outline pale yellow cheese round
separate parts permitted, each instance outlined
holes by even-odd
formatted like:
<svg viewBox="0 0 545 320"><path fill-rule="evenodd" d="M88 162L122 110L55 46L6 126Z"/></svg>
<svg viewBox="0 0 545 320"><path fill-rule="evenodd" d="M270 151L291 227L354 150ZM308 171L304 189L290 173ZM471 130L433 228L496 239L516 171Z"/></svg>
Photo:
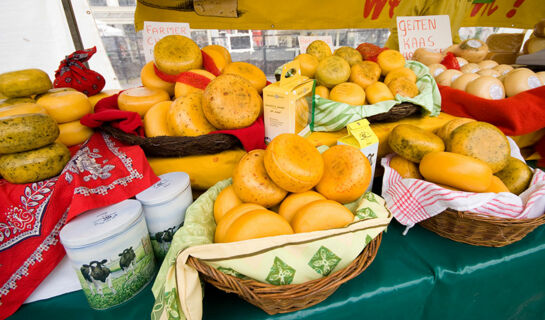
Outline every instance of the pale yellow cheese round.
<svg viewBox="0 0 545 320"><path fill-rule="evenodd" d="M456 80L457 78L463 74L462 72L454 69L449 69L439 74L435 79L438 85L449 86L450 86L452 82Z"/></svg>
<svg viewBox="0 0 545 320"><path fill-rule="evenodd" d="M469 63L460 68L460 71L464 73L475 73L479 71L480 69L479 65L475 63Z"/></svg>
<svg viewBox="0 0 545 320"><path fill-rule="evenodd" d="M466 59L465 59L461 57L456 57L457 61L458 61L459 67L461 67L469 63L468 62Z"/></svg>
<svg viewBox="0 0 545 320"><path fill-rule="evenodd" d="M181 136L199 136L216 130L216 127L212 126L205 116L202 106L202 94L197 92L189 94L188 96L176 99L171 105L167 115L167 121L169 129L174 135Z"/></svg>
<svg viewBox="0 0 545 320"><path fill-rule="evenodd" d="M169 100L160 102L151 107L146 113L144 117L144 128L146 137L167 136L172 136L174 135L168 126L167 119L168 112L173 102Z"/></svg>
<svg viewBox="0 0 545 320"><path fill-rule="evenodd" d="M324 196L317 192L313 191L306 191L299 193L293 193L289 195L284 199L280 205L278 212L283 217L290 223L296 213L304 206L314 201L321 200L327 200Z"/></svg>
<svg viewBox="0 0 545 320"><path fill-rule="evenodd" d="M477 74L481 76L491 76L497 78L501 75L498 71L491 69L482 69L478 71Z"/></svg>
<svg viewBox="0 0 545 320"><path fill-rule="evenodd" d="M499 65L498 64L496 61L492 60L484 60L478 63L477 63L480 69L480 70L487 69L491 69Z"/></svg>
<svg viewBox="0 0 545 320"><path fill-rule="evenodd" d="M480 76L480 77L468 83L466 87L466 92L485 99L497 100L505 98L505 90L503 85L501 81L495 77L489 76Z"/></svg>
<svg viewBox="0 0 545 320"><path fill-rule="evenodd" d="M344 82L333 87L329 93L329 99L334 101L339 102L345 103L353 106L357 106L365 104L365 91L358 85L354 83L350 82Z"/></svg>
<svg viewBox="0 0 545 320"><path fill-rule="evenodd" d="M441 74L443 72L447 70L445 66L441 64L437 63L428 66L430 73L434 78Z"/></svg>
<svg viewBox="0 0 545 320"><path fill-rule="evenodd" d="M158 89L143 87L138 87L125 90L118 97L118 106L120 110L136 112L142 117L144 117L145 113L154 105L160 102L170 100L170 96L166 91Z"/></svg>
<svg viewBox="0 0 545 320"><path fill-rule="evenodd" d="M460 90L465 91L468 83L480 77L480 75L476 73L465 73L452 82L451 85L452 88Z"/></svg>
<svg viewBox="0 0 545 320"><path fill-rule="evenodd" d="M541 80L537 77L535 73L529 69L525 68L519 68L512 71L505 75L503 82L505 87L506 95L510 97L522 92L538 87L542 85Z"/></svg>
<svg viewBox="0 0 545 320"><path fill-rule="evenodd" d="M509 65L505 64L500 64L493 68L492 69L500 73L500 76L504 75L508 73L513 70L513 67Z"/></svg>
<svg viewBox="0 0 545 320"><path fill-rule="evenodd" d="M118 93L120 90L113 89L111 90L105 90L98 93L92 96L90 96L88 97L89 101L90 102L94 112L95 105L101 100L101 99L106 98Z"/></svg>
<svg viewBox="0 0 545 320"><path fill-rule="evenodd" d="M38 99L37 103L45 108L50 116L51 116L59 123L65 123L78 120L85 115L92 112L92 107L86 95L77 91L64 91L60 92L57 92L44 95Z"/></svg>
<svg viewBox="0 0 545 320"><path fill-rule="evenodd" d="M79 120L77 120L67 123L59 124L59 128L60 134L56 141L62 143L68 147L80 144L84 142L92 136L94 132L93 129L81 124Z"/></svg>
<svg viewBox="0 0 545 320"><path fill-rule="evenodd" d="M417 78L415 72L410 69L406 67L400 67L402 68L395 69L388 73L384 80L385 85L389 85L391 81L395 80L398 78L405 78L409 80L414 83L416 82Z"/></svg>
<svg viewBox="0 0 545 320"><path fill-rule="evenodd" d="M228 211L242 204L242 201L238 197L233 189L232 185L229 185L220 192L214 202L214 217L217 224Z"/></svg>
<svg viewBox="0 0 545 320"><path fill-rule="evenodd" d="M391 71L403 67L405 64L405 59L400 52L396 50L389 49L381 52L377 57L377 62L381 69L381 73L384 77L386 75Z"/></svg>
<svg viewBox="0 0 545 320"><path fill-rule="evenodd" d="M235 220L226 232L222 242L233 242L259 238L283 235L294 234L293 230L289 223L281 216L269 210L255 210L246 213Z"/></svg>
<svg viewBox="0 0 545 320"><path fill-rule="evenodd" d="M539 71L541 72L537 72L536 75L540 80L541 81L541 85L545 85L545 71Z"/></svg>
<svg viewBox="0 0 545 320"><path fill-rule="evenodd" d="M248 212L261 209L266 210L263 206L252 203L243 203L233 208L224 214L219 221L216 219L216 228L215 233L214 242L217 243L225 242L224 238L227 231L230 227L233 222L241 216Z"/></svg>
<svg viewBox="0 0 545 320"><path fill-rule="evenodd" d="M325 230L344 227L351 223L354 219L353 214L345 207L336 201L328 200L317 200L302 207L295 215L291 221L291 225L295 233L310 232L314 231Z"/></svg>
<svg viewBox="0 0 545 320"><path fill-rule="evenodd" d="M190 38L180 35L168 35L159 40L154 47L154 60L155 64L160 71L172 75L176 75L182 72L194 69L198 69L202 67L202 54L200 49L196 43Z"/></svg>
<svg viewBox="0 0 545 320"><path fill-rule="evenodd" d="M171 97L174 93L174 87L175 83L168 82L163 80L156 75L154 68L154 63L155 62L151 61L144 65L141 71L140 75L142 84L146 87L151 88L163 90L167 92Z"/></svg>

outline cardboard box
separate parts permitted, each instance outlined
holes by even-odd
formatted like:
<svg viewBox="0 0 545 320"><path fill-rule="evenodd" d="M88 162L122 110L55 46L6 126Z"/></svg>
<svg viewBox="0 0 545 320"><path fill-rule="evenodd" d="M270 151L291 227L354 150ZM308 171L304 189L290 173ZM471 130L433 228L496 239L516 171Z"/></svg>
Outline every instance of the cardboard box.
<svg viewBox="0 0 545 320"><path fill-rule="evenodd" d="M312 105L312 97L314 85L314 80L301 75L299 61L293 61L284 65L280 81L271 84L263 89L264 120L265 130L265 142L268 143L277 136L284 133L292 133L299 134L303 129L307 127L311 119Z"/></svg>

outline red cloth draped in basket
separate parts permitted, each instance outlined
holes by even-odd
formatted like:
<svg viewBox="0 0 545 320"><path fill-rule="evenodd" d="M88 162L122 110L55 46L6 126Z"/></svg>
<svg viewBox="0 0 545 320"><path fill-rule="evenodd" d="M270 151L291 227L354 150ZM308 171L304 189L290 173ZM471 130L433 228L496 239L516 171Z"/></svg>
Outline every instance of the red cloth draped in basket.
<svg viewBox="0 0 545 320"><path fill-rule="evenodd" d="M0 319L4 319L16 311L19 307L57 265L66 254L59 240L59 230L70 220L85 211L119 202L134 196L158 181L158 177L153 173L140 147L125 145L105 134L95 133L87 142L80 147L59 176L39 182L24 184L12 184L0 178Z"/></svg>
<svg viewBox="0 0 545 320"><path fill-rule="evenodd" d="M463 91L444 86L439 86L442 99L442 111L455 116L471 118L490 123L496 126L506 134L512 136L521 135L533 132L545 127L545 86L543 86L526 91L505 99L497 100L490 100L481 98L467 93ZM536 149L542 158L539 163L540 166L545 166L545 138L542 138L540 142L536 145Z"/></svg>

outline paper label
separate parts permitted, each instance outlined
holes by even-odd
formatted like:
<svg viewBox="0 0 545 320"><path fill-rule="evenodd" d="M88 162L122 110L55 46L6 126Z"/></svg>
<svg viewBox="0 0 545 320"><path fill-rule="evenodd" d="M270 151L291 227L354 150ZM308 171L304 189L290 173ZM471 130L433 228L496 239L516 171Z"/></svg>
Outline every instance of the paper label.
<svg viewBox="0 0 545 320"><path fill-rule="evenodd" d="M502 87L498 85L492 85L489 89L489 93L491 98L494 100L503 99L505 95Z"/></svg>
<svg viewBox="0 0 545 320"><path fill-rule="evenodd" d="M375 143L379 142L377 137L370 127L367 119L361 119L361 120L351 123L347 125L347 129L348 133L354 137L359 144L360 148L364 148Z"/></svg>
<svg viewBox="0 0 545 320"><path fill-rule="evenodd" d="M321 40L327 43L332 51L334 47L333 43L332 38L331 36L298 36L298 38L300 53L306 53L306 49L310 44L311 43L316 40Z"/></svg>
<svg viewBox="0 0 545 320"><path fill-rule="evenodd" d="M161 22L149 21L145 21L143 31L143 44L145 59L146 63L154 60L153 51L154 47L157 42L162 38L168 35L182 35L191 38L191 31L190 27L188 23Z"/></svg>
<svg viewBox="0 0 545 320"><path fill-rule="evenodd" d="M539 79L535 76L530 76L528 79L528 85L531 89L542 86L541 85L541 83Z"/></svg>
<svg viewBox="0 0 545 320"><path fill-rule="evenodd" d="M411 60L415 50L419 48L426 48L432 51L438 52L452 45L452 40L450 24L450 20L448 15L436 15L432 16L397 16L397 25L399 46L399 50L407 60Z"/></svg>

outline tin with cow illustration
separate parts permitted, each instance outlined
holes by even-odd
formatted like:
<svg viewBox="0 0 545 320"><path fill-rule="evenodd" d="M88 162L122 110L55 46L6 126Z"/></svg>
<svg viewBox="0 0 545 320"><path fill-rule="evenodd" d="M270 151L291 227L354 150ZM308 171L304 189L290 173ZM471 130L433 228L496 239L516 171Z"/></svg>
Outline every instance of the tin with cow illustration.
<svg viewBox="0 0 545 320"><path fill-rule="evenodd" d="M84 292L91 307L98 310L106 309L120 304L130 299L143 289L153 278L155 270L155 260L141 204L138 200L126 200L113 205L89 211L79 216L67 224L60 232L60 239L81 283Z"/></svg>
<svg viewBox="0 0 545 320"><path fill-rule="evenodd" d="M155 255L159 259L164 258L171 244L174 234L183 224L186 209L193 201L189 175L184 172L171 172L159 176L160 180L149 188L136 195L136 199L142 203L145 217Z"/></svg>

